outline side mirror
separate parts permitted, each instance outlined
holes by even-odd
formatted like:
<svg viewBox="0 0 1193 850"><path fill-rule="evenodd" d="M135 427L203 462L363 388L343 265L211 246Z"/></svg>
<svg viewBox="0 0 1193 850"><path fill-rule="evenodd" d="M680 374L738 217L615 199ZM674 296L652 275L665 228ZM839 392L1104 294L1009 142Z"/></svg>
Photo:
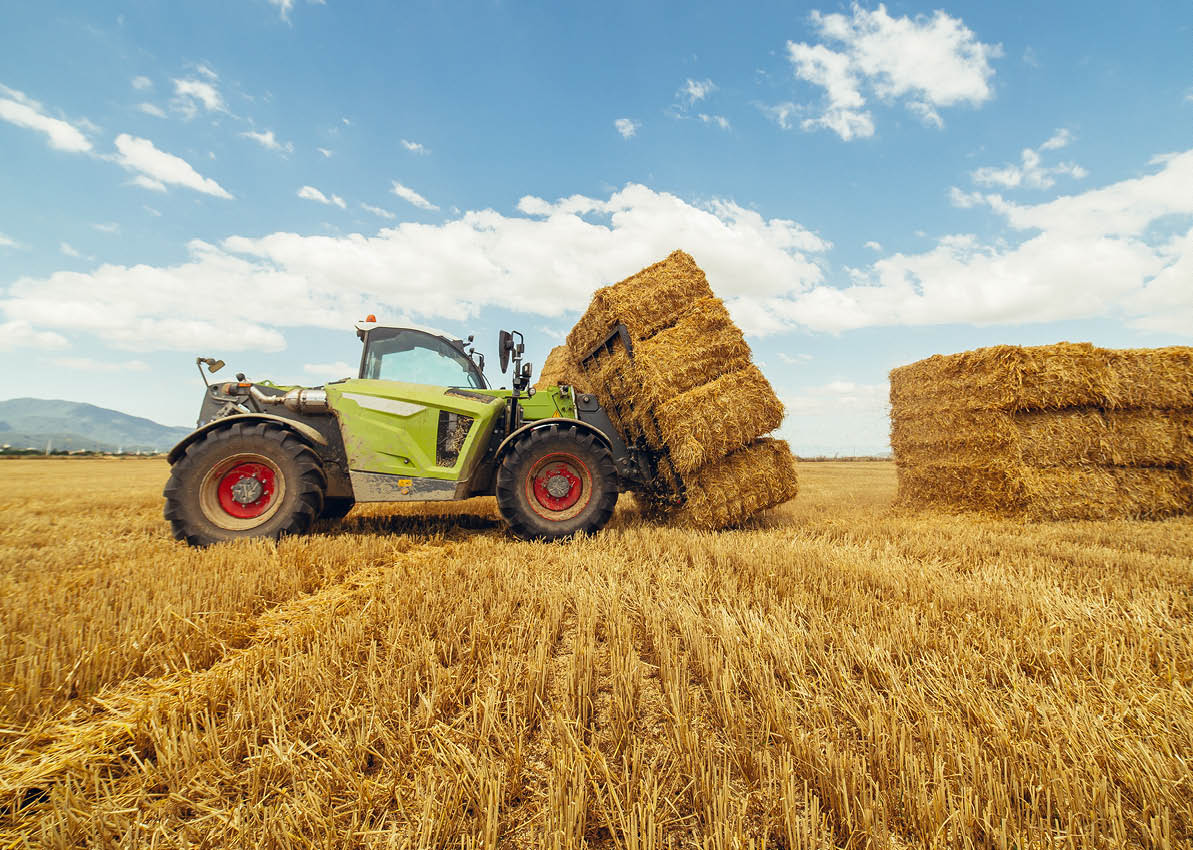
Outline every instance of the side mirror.
<svg viewBox="0 0 1193 850"><path fill-rule="evenodd" d="M220 370L227 364L222 360L213 360L209 358L207 364L208 370L210 373L214 373Z"/></svg>
<svg viewBox="0 0 1193 850"><path fill-rule="evenodd" d="M505 330L499 330L499 337L498 348L500 368L503 374L507 372L509 363L510 355L513 351L515 347L512 334Z"/></svg>

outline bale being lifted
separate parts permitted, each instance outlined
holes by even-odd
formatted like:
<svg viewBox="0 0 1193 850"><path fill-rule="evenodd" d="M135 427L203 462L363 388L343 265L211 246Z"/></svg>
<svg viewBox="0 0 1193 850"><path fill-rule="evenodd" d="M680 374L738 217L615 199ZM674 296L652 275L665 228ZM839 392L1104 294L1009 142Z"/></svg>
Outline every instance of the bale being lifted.
<svg viewBox="0 0 1193 850"><path fill-rule="evenodd" d="M750 360L750 349L722 303L712 292L705 275L689 254L677 250L670 257L594 294L590 307L577 323L555 362L576 367L576 384L595 394L627 441L653 458L652 485L643 496L652 510L696 527L721 528L795 497L798 487L794 460L785 441L762 438L780 425L785 411L767 380ZM550 375L569 374L562 366Z"/></svg>
<svg viewBox="0 0 1193 850"><path fill-rule="evenodd" d="M891 441L898 467L900 500L903 504L966 508L1045 519L1152 517L1187 512L1193 507L1193 347L1107 351L1085 343L1030 347L1000 346L947 356L938 355L891 371Z"/></svg>

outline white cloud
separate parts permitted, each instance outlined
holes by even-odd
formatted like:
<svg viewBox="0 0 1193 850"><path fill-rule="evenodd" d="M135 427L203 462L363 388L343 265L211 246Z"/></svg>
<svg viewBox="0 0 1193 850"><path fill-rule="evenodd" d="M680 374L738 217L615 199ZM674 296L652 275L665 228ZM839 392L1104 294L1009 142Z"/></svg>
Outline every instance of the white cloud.
<svg viewBox="0 0 1193 850"><path fill-rule="evenodd" d="M275 151L283 151L291 154L295 150L292 142L281 143L277 140L273 131L270 130L263 133L254 131L246 131L239 134L243 137L251 139L267 149Z"/></svg>
<svg viewBox="0 0 1193 850"><path fill-rule="evenodd" d="M297 196L301 198L318 202L327 205L334 205L342 209L346 209L346 202L340 197L333 194L329 197L318 189L308 185L304 185L297 191Z"/></svg>
<svg viewBox="0 0 1193 850"><path fill-rule="evenodd" d="M699 80L695 80L688 78L677 94L680 97L686 99L688 107L705 98L718 87L709 79Z"/></svg>
<svg viewBox="0 0 1193 850"><path fill-rule="evenodd" d="M107 373L138 372L144 372L149 370L149 365L143 361L135 359L117 362L107 361L101 361L86 357L61 357L53 359L54 365L74 371Z"/></svg>
<svg viewBox="0 0 1193 850"><path fill-rule="evenodd" d="M887 450L889 435L888 401L889 387L888 383L868 384L845 380L835 380L823 384L801 387L789 392L779 391L788 415L779 434L789 441L794 452L802 456L868 454ZM853 445L842 445L842 437L849 434ZM785 375L777 374L781 384Z"/></svg>
<svg viewBox="0 0 1193 850"><path fill-rule="evenodd" d="M805 129L824 127L832 130L846 140L856 137L867 137L873 135L874 129L870 113L864 110L865 100L860 91L857 76L853 70L851 57L828 49L822 45L813 46L788 42L789 59L795 67L796 76L825 89L826 108L820 117L803 119L801 126Z"/></svg>
<svg viewBox="0 0 1193 850"><path fill-rule="evenodd" d="M846 288L819 286L785 302L772 302L770 311L782 321L819 330L836 331L869 326L954 323L993 324L1067 320L1103 316L1122 317L1135 327L1192 335L1193 327L1193 196L1187 190L1193 183L1193 150L1154 159L1157 172L1040 204L1019 205L996 194L954 192L954 203L969 207L986 206L1003 219L1010 231L1027 234L1016 243L1004 236L985 243L969 233L945 236L930 251L908 255L897 253L877 261Z"/></svg>
<svg viewBox="0 0 1193 850"><path fill-rule="evenodd" d="M110 222L106 223L94 223L91 225L93 229L100 232L110 234L118 233L120 229L120 225L115 222Z"/></svg>
<svg viewBox="0 0 1193 850"><path fill-rule="evenodd" d="M82 258L83 256L80 252L68 243L63 240L60 244L60 252L66 256L74 258Z"/></svg>
<svg viewBox="0 0 1193 850"><path fill-rule="evenodd" d="M155 217L161 217L162 213L158 210L147 205L143 205L143 208L146 212Z"/></svg>
<svg viewBox="0 0 1193 850"><path fill-rule="evenodd" d="M216 87L210 82L189 78L187 79L174 79L175 97L172 105L189 119L194 117L200 105L208 112L225 112L226 108L222 96Z"/></svg>
<svg viewBox="0 0 1193 850"><path fill-rule="evenodd" d="M535 327L542 335L548 339L558 343L565 340L569 329L549 326L541 324Z"/></svg>
<svg viewBox="0 0 1193 850"><path fill-rule="evenodd" d="M812 355L804 353L799 353L794 355L790 355L779 351L778 356L780 360L789 365L801 365L805 364L813 359Z"/></svg>
<svg viewBox="0 0 1193 850"><path fill-rule="evenodd" d="M417 142L411 141L404 138L400 140L403 147L409 151L421 155L425 155L430 154L431 151L422 144Z"/></svg>
<svg viewBox="0 0 1193 850"><path fill-rule="evenodd" d="M142 102L137 105L137 109L142 112L151 116L161 118L165 118L167 113L159 107L149 102Z"/></svg>
<svg viewBox="0 0 1193 850"><path fill-rule="evenodd" d="M438 211L439 207L431 203L424 197L414 190L402 184L397 181L393 181L392 190L393 193L418 208L429 211Z"/></svg>
<svg viewBox="0 0 1193 850"><path fill-rule="evenodd" d="M867 241L864 245L865 248L878 252L881 252L883 249L882 245L876 241Z"/></svg>
<svg viewBox="0 0 1193 850"><path fill-rule="evenodd" d="M202 76L213 82L219 79L219 75L217 73L204 63L200 63L194 67L196 72Z"/></svg>
<svg viewBox="0 0 1193 850"><path fill-rule="evenodd" d="M289 15L293 7L293 0L268 0L269 3L279 9L280 16L283 21L289 21Z"/></svg>
<svg viewBox="0 0 1193 850"><path fill-rule="evenodd" d="M1072 133L1067 128L1057 129L1053 136L1040 145L1040 150L1050 150L1059 149L1065 147L1073 141Z"/></svg>
<svg viewBox="0 0 1193 850"><path fill-rule="evenodd" d="M35 330L29 321L21 320L14 320L6 322L0 322L0 350L11 350L17 348L56 349L66 348L68 344L66 338L55 332Z"/></svg>
<svg viewBox="0 0 1193 850"><path fill-rule="evenodd" d="M177 156L161 151L149 140L122 134L115 141L118 152L116 160L127 169L141 173L133 181L136 185L158 191L165 191L165 184L177 185L220 198L229 199L233 197L214 180L201 176L189 163Z"/></svg>
<svg viewBox="0 0 1193 850"><path fill-rule="evenodd" d="M317 147L316 150L326 158L331 158L334 152L329 149L321 147Z"/></svg>
<svg viewBox="0 0 1193 850"><path fill-rule="evenodd" d="M359 366L353 366L341 360L333 363L317 364L304 364L303 371L305 375L335 380L346 377L355 377L359 371Z"/></svg>
<svg viewBox="0 0 1193 850"><path fill-rule="evenodd" d="M800 108L795 104L791 102L784 102L775 105L757 104L758 108L762 111L764 115L774 121L783 129L789 129L793 126L792 122L792 118L799 114Z"/></svg>
<svg viewBox="0 0 1193 850"><path fill-rule="evenodd" d="M964 103L977 106L994 96L989 82L994 72L988 61L1003 54L1000 46L981 43L960 19L939 11L930 16L892 18L881 3L873 12L854 4L851 15L813 11L810 19L824 41L839 45L840 50L817 44L787 42L788 54L797 78L824 89L823 112L800 122L804 130L827 128L845 139L872 137L875 128L864 91L889 104L900 100L927 125L943 126L938 109Z"/></svg>
<svg viewBox="0 0 1193 850"><path fill-rule="evenodd" d="M0 247L11 247L13 248L24 247L11 237L0 231Z"/></svg>
<svg viewBox="0 0 1193 850"><path fill-rule="evenodd" d="M930 104L926 102L913 100L907 103L908 110L919 117L922 123L928 126L938 129L943 129L943 120L936 109Z"/></svg>
<svg viewBox="0 0 1193 850"><path fill-rule="evenodd" d="M148 90L153 88L153 83L147 76L139 75L131 79L131 84L134 89L140 91Z"/></svg>
<svg viewBox="0 0 1193 850"><path fill-rule="evenodd" d="M1043 166L1040 152L1026 147L1022 152L1020 165L1008 164L998 167L985 166L972 172L972 179L980 185L1013 188L1022 187L1044 189L1052 187L1055 183L1055 176L1062 175L1080 179L1088 175L1086 170L1073 162L1064 162L1048 167ZM1060 129L1041 145L1039 150L1056 150L1064 147L1072 141L1072 135L1067 129Z"/></svg>
<svg viewBox="0 0 1193 850"><path fill-rule="evenodd" d="M77 153L90 151L92 147L91 143L79 129L66 121L46 115L41 104L18 91L0 85L0 119L21 127L41 132L45 135L50 146L58 150Z"/></svg>
<svg viewBox="0 0 1193 850"><path fill-rule="evenodd" d="M862 384L850 381L836 380L822 385L803 388L798 395L785 396L783 400L790 416L815 415L849 410L860 411L870 411L883 410L889 398L889 384Z"/></svg>
<svg viewBox="0 0 1193 850"><path fill-rule="evenodd" d="M361 208L379 217L389 220L396 218L395 214L388 210L365 203L361 203Z"/></svg>
<svg viewBox="0 0 1193 850"><path fill-rule="evenodd" d="M293 327L347 328L370 311L427 324L438 318L463 319L495 306L551 318L585 308L595 288L627 275L681 247L692 253L744 328L751 331L774 329L766 316L769 300L788 298L823 280L814 256L829 245L793 221L768 219L727 199L696 204L633 183L605 198L571 197L553 201L523 197L517 215L477 209L436 225L405 221L372 235L312 236L280 232L259 238L232 236L218 246L195 240L185 261L167 267L105 265L88 273L60 271L47 277L22 277L0 296L0 321L23 321L36 328L67 325L116 346L137 350L206 348L278 350L285 344L279 329ZM227 312L228 303L238 304L234 316Z"/></svg>
<svg viewBox="0 0 1193 850"><path fill-rule="evenodd" d="M135 177L130 181L131 184L151 191L155 191L165 193L167 190L164 183L158 180L154 179L142 174Z"/></svg>
<svg viewBox="0 0 1193 850"><path fill-rule="evenodd" d="M703 122L709 124L714 124L724 130L728 130L731 128L729 120L723 116L719 115L711 115L703 113L698 113L697 117Z"/></svg>
<svg viewBox="0 0 1193 850"><path fill-rule="evenodd" d="M622 137L628 139L633 137L641 125L638 121L628 118L618 118L613 122L616 130Z"/></svg>

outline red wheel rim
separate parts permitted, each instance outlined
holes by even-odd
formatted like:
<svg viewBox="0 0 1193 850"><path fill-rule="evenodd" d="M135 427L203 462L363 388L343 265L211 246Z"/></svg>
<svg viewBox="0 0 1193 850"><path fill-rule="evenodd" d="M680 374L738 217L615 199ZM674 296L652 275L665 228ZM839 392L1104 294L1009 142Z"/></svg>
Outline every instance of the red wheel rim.
<svg viewBox="0 0 1193 850"><path fill-rule="evenodd" d="M576 456L564 453L552 453L539 459L528 472L526 479L526 496L531 507L539 516L552 521L562 521L576 517L590 502L592 491L592 476L587 466Z"/></svg>
<svg viewBox="0 0 1193 850"><path fill-rule="evenodd" d="M262 463L244 462L236 465L224 473L217 486L217 497L219 505L228 515L238 519L252 519L260 516L268 510L277 491L275 471Z"/></svg>

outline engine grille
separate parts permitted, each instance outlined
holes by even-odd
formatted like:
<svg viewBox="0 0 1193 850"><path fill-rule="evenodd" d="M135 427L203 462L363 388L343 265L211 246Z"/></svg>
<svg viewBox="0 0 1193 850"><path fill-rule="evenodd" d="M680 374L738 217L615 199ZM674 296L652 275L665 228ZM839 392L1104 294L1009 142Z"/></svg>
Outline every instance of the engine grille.
<svg viewBox="0 0 1193 850"><path fill-rule="evenodd" d="M436 465L443 467L453 467L457 462L459 454L474 421L472 417L448 411L440 411L438 425L436 453Z"/></svg>

